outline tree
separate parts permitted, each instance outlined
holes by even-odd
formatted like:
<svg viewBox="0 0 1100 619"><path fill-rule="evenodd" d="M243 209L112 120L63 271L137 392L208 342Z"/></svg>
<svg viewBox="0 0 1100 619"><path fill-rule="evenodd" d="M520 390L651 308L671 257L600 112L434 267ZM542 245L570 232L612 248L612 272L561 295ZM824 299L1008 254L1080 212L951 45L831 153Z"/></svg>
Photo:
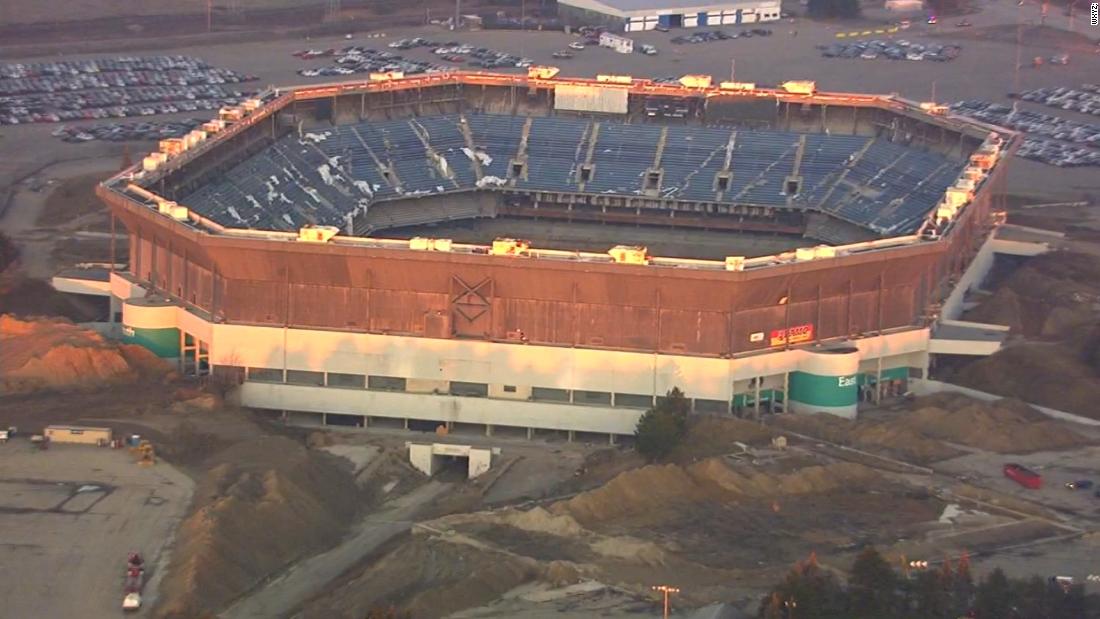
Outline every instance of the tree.
<svg viewBox="0 0 1100 619"><path fill-rule="evenodd" d="M979 617L985 617L1010 618L1015 605L1015 589L1000 568L996 568L978 585L975 602L975 609Z"/></svg>
<svg viewBox="0 0 1100 619"><path fill-rule="evenodd" d="M637 424L635 433L636 447L639 453L649 461L653 462L665 458L679 443L687 431L687 417L690 410L690 403L678 388L673 388L640 418Z"/></svg>
<svg viewBox="0 0 1100 619"><path fill-rule="evenodd" d="M813 554L807 560L796 564L786 577L784 581L763 599L758 615L762 619L786 619L792 616L802 619L849 619L846 595L836 578L819 566Z"/></svg>
<svg viewBox="0 0 1100 619"><path fill-rule="evenodd" d="M897 593L898 579L891 566L872 546L860 553L854 562L849 580L849 594L851 598L851 613L854 618L876 619L884 617L897 616L900 605Z"/></svg>

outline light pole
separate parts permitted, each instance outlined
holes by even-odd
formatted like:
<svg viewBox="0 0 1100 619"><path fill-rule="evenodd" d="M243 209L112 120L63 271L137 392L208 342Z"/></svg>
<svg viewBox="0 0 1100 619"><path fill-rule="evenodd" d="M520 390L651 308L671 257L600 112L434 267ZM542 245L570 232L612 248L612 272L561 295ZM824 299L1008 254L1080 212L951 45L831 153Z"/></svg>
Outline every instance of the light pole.
<svg viewBox="0 0 1100 619"><path fill-rule="evenodd" d="M651 586L652 590L660 592L663 594L663 615L664 619L668 619L670 611L670 594L679 593L681 589L665 585L658 585L656 586Z"/></svg>

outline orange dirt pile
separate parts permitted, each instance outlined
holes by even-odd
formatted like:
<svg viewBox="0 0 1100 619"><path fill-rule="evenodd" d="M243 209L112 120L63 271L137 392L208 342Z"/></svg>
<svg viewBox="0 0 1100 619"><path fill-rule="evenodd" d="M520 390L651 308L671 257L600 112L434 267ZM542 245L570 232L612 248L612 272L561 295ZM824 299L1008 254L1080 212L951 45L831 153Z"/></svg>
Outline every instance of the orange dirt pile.
<svg viewBox="0 0 1100 619"><path fill-rule="evenodd" d="M109 341L97 333L63 320L42 318L22 320L4 314L0 319L0 391L10 394L49 390L74 390L94 388L113 383L131 382L141 378L162 378L172 371L169 366L146 349L133 345L124 345Z"/></svg>
<svg viewBox="0 0 1100 619"><path fill-rule="evenodd" d="M964 386L1003 396L1018 398L1036 404L1100 420L1100 410L1096 407L1100 399L1100 371L1089 363L1095 364L1100 360L1095 341L1078 343L1094 348L1090 351L1082 351L1090 361L1083 360L1067 347L1047 344L1024 344L1011 346L987 357L968 364L953 376L952 381Z"/></svg>
<svg viewBox="0 0 1100 619"><path fill-rule="evenodd" d="M191 618L217 611L265 578L294 561L339 540L356 513L358 497L353 477L331 456L308 450L287 438L268 436L227 448L207 462L211 468L199 482L195 495L195 510L181 525L168 573L162 585L158 617Z"/></svg>
<svg viewBox="0 0 1100 619"><path fill-rule="evenodd" d="M819 415L784 415L777 417L775 422L777 426L834 443L874 452L887 451L903 460L919 463L926 463L958 456L964 453L939 441L925 437L905 425L889 422L853 421L825 414Z"/></svg>
<svg viewBox="0 0 1100 619"><path fill-rule="evenodd" d="M662 505L674 510L679 505L710 500L730 501L828 492L841 488L867 487L880 479L877 472L860 464L842 463L806 467L790 473L772 474L762 472L742 473L735 471L718 458L712 458L684 467L673 464L648 466L623 473L604 486L551 505L550 512L558 514L567 514L586 527L656 510Z"/></svg>

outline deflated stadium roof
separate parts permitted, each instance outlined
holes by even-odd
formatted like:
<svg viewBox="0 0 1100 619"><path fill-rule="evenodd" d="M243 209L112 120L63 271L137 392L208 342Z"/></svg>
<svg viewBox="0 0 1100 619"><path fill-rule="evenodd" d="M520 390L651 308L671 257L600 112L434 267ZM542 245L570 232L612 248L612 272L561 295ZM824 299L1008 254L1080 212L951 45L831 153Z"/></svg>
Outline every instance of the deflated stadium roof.
<svg viewBox="0 0 1100 619"><path fill-rule="evenodd" d="M962 161L865 136L814 134L676 125L636 124L580 118L460 114L335 126L319 132L285 136L179 202L224 226L291 231L307 224L343 226L377 202L481 190L536 191L642 197L715 204L794 208L823 212L885 236L915 232L965 166ZM408 224L397 218L393 226L423 223L423 207L410 199ZM799 178L798 194L788 195L786 181ZM448 218L477 216L476 208L468 214L452 213ZM524 161L517 175L512 161Z"/></svg>

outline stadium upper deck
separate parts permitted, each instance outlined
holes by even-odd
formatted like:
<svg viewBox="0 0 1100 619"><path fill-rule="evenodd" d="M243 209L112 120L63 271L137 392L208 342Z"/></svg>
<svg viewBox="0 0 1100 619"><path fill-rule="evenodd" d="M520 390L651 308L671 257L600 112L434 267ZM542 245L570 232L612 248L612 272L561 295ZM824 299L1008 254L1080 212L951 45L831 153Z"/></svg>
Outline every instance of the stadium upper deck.
<svg viewBox="0 0 1100 619"><path fill-rule="evenodd" d="M930 116L919 106L890 97L785 91L737 84L669 86L630 78L603 81L458 73L403 79L381 76L374 81L274 92L235 115L230 109L228 130L206 141L200 136L171 156L165 154L130 179L187 208L191 218L220 228L294 231L308 225L329 225L357 235L392 227L493 214L474 201L452 200L443 207L416 198L491 190L499 194L533 195L544 203L592 204L603 210L685 211L738 220L779 213L815 214L865 232L865 238L913 235L942 218L939 206L965 202L947 197L954 190L974 192L974 153L993 128L955 118ZM619 117L564 110L554 101L570 89L624 95ZM248 144L210 166L188 164L239 134L252 132L252 139L231 140ZM661 124L654 122L651 101L676 101L691 118ZM741 119L738 114L763 101L771 118ZM487 90L510 90L508 106L485 103ZM804 117L808 110L820 110L820 122L792 118L792 108ZM368 97L387 97L389 105L374 106ZM446 95L425 98L424 89ZM526 94L526 104L516 103L517 93ZM416 91L417 100L397 96ZM928 137L939 131L938 143Z"/></svg>

